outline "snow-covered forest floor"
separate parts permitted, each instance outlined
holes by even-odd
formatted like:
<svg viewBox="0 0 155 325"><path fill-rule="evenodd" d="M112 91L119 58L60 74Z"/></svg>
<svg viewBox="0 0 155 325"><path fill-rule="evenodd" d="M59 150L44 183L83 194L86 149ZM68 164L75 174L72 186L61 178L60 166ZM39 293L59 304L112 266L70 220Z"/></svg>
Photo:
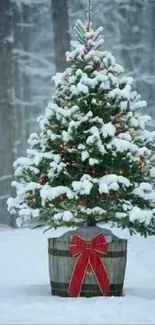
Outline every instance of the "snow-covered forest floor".
<svg viewBox="0 0 155 325"><path fill-rule="evenodd" d="M155 236L149 237L147 239L136 236L130 237L126 231L114 230L115 234L123 238L128 238L128 257L124 289L124 297L108 297L86 298L62 298L51 295L49 281L48 266L47 243L47 237L59 235L67 229L47 232L43 235L42 230L18 229L10 229L0 228L0 324L155 324Z"/></svg>

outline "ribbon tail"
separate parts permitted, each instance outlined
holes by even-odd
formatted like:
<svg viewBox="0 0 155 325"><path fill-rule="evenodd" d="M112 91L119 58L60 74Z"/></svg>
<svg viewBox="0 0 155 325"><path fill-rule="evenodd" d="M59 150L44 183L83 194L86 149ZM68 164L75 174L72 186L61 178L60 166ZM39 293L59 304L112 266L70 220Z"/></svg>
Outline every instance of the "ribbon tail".
<svg viewBox="0 0 155 325"><path fill-rule="evenodd" d="M103 295L107 295L109 291L109 278L103 263L101 259L96 252L93 252L91 255L90 260L90 264L96 279L99 286L100 290Z"/></svg>
<svg viewBox="0 0 155 325"><path fill-rule="evenodd" d="M69 296L74 297L78 297L80 294L82 285L85 277L89 262L89 257L87 253L83 253L85 254L80 254L77 259L74 266L71 277L69 285L67 292Z"/></svg>

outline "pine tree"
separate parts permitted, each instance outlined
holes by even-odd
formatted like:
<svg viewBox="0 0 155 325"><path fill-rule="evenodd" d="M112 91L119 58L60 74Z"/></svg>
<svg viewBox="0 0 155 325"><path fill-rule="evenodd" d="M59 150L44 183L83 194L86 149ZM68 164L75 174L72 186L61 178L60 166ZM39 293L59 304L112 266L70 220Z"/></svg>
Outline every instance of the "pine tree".
<svg viewBox="0 0 155 325"><path fill-rule="evenodd" d="M28 142L27 157L20 157L14 164L16 180L12 184L16 189L16 198L8 198L8 208L11 213L18 213L21 220L37 220L39 225L49 225L49 227L94 225L100 221L129 229L131 233L136 232L146 236L155 232L155 192L154 187L155 169L152 165L151 156L154 143L155 132L151 132L145 129L145 124L152 118L142 115L142 109L146 107L146 102L142 100L140 95L133 89L133 78L125 76L122 66L116 63L114 56L110 53L99 49L103 43L101 27L94 31L89 21L83 24L79 19L74 28L76 40L71 42L71 51L66 52L66 59L70 66L62 73L57 73L54 79L56 87L56 91L43 116L38 119L40 127L40 134L31 134Z"/></svg>

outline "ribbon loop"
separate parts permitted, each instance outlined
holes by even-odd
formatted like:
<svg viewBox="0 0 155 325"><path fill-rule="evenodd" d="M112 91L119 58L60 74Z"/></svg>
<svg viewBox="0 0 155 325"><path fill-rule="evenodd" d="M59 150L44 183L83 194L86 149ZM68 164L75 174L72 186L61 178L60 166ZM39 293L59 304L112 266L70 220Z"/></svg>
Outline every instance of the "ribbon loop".
<svg viewBox="0 0 155 325"><path fill-rule="evenodd" d="M78 256L73 269L68 289L67 294L68 292L69 296L76 297L80 295L81 289L87 270L91 268L93 272L99 286L101 293L106 295L109 291L109 279L104 265L99 255L100 254L107 254L108 249L108 245L105 238L102 233L101 233L94 236L90 242L86 241L81 237L77 234L73 235L72 240L70 246L70 252L72 256Z"/></svg>

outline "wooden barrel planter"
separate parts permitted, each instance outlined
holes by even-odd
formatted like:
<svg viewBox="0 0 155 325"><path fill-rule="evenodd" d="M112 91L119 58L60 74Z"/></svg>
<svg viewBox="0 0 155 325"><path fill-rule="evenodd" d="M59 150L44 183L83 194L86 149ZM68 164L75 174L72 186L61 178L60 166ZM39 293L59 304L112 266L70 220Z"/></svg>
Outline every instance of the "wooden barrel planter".
<svg viewBox="0 0 155 325"><path fill-rule="evenodd" d="M107 252L105 253L97 252L98 257L105 269L108 276L109 284L108 291L105 295L108 296L119 296L123 295L123 287L125 274L127 254L127 240L118 238L109 230L95 226L93 227L83 227L79 228L74 231L69 231L57 238L49 238L48 241L49 270L50 278L51 289L52 295L56 295L64 297L71 296L68 292L71 281L71 278L79 261L77 261L79 255L78 251L76 256L72 256L70 249L73 238L80 237L84 244L86 248L90 249L90 242L100 234L100 236L104 235L107 245ZM105 294L102 292L94 272L89 268L83 277L82 285L81 286L79 295L86 297L101 296ZM79 280L74 273L74 278L76 285ZM81 262L83 263L84 260L82 256ZM75 244L73 244L73 248L75 249Z"/></svg>

